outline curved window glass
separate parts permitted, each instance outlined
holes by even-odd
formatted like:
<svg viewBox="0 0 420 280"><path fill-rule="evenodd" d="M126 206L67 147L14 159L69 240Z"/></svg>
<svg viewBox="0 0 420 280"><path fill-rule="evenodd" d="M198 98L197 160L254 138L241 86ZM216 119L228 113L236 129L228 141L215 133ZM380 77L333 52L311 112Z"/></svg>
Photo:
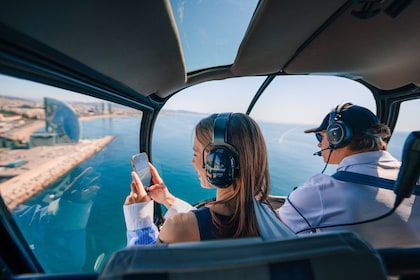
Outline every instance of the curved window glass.
<svg viewBox="0 0 420 280"><path fill-rule="evenodd" d="M226 1L215 0L205 1L193 1L171 0L170 3L179 34L185 59L187 72L219 65L229 65L233 63L244 35L258 3L258 0Z"/></svg>
<svg viewBox="0 0 420 280"><path fill-rule="evenodd" d="M314 155L319 149L314 133L304 134L304 130L309 128L318 127L324 118L334 107L344 102L348 102L369 108L372 112L376 113L375 101L372 94L366 87L349 79L330 76L279 76L274 79L255 106L250 115L259 121L266 140L269 152L269 161L272 184L272 194L277 195L287 195L295 187L301 184L313 175L322 172L325 167L324 174L333 174L337 166L330 164L326 165L321 157Z"/></svg>
<svg viewBox="0 0 420 280"><path fill-rule="evenodd" d="M55 88L0 75L2 91L0 98L0 190L2 198L15 219L27 242L44 269L50 273L99 271L106 260L113 252L126 246L126 231L123 215L122 205L130 189L130 157L138 151L141 112L116 104ZM270 85L254 106L251 115L261 127L267 145L273 195L287 195L295 187L311 176L322 171L325 165L322 159L313 155L319 149L314 135L302 133L304 129L319 126L324 116L337 104L348 101L376 110L372 95L366 88L355 82L343 78L318 76L288 77L278 76ZM265 77L231 79L209 82L190 87L171 98L160 113L154 129L152 151L154 165L170 190L173 194L193 204L214 197L216 190L202 189L192 164L194 128L199 120L215 112L245 112ZM419 129L417 122L412 118L413 112L419 105L419 99L402 103L396 130L388 149L398 157L408 131ZM336 166L329 164L324 173L330 174L335 171Z"/></svg>
<svg viewBox="0 0 420 280"><path fill-rule="evenodd" d="M130 192L131 172L130 157L138 152L141 112L119 105L56 88L5 76L0 76L2 92L0 99L0 189L2 198L44 270L49 273L98 271L111 253L126 246L126 234L122 208L126 195Z"/></svg>
<svg viewBox="0 0 420 280"><path fill-rule="evenodd" d="M405 141L410 132L420 130L420 123L416 117L416 113L420 107L420 99L413 100L407 101L401 103L399 115L397 123L392 136L389 142L388 149L395 157L401 160L402 152Z"/></svg>
<svg viewBox="0 0 420 280"><path fill-rule="evenodd" d="M273 195L286 195L296 186L302 183L313 174L320 173L325 166L321 158L312 155L319 150L314 134L303 134L304 129L319 126L326 114L336 105L349 100L355 104L364 106L376 112L375 102L371 93L367 88L356 82L343 78L323 76L300 76L294 77L280 76L275 78L259 99L250 114L259 124L263 132L267 146ZM197 202L197 198L204 199L215 193L200 188L196 173L191 164L192 152L193 130L196 123L202 118L214 112L246 112L251 101L256 91L264 80L261 76L251 78L239 78L206 83L186 89L169 100L157 122L158 131L154 137L154 158L155 162L162 165L162 169L167 170L167 179L174 178L169 186L173 185L174 194L190 202ZM171 176L172 172L182 172L193 179L178 182L178 176ZM168 145L168 135L176 135L177 148ZM326 173L334 172L336 166L328 165ZM174 166L182 166L182 170L175 171Z"/></svg>
<svg viewBox="0 0 420 280"><path fill-rule="evenodd" d="M200 187L199 181L195 170L191 162L193 155L193 148L194 127L201 119L215 112L245 112L255 93L260 85L265 79L261 77L253 77L245 79L241 78L231 79L224 81L214 81L201 84L188 88L171 98L164 107L157 120L153 140L153 163L158 169L168 188L177 196L193 204L203 200L211 198L215 196L215 190L204 189Z"/></svg>

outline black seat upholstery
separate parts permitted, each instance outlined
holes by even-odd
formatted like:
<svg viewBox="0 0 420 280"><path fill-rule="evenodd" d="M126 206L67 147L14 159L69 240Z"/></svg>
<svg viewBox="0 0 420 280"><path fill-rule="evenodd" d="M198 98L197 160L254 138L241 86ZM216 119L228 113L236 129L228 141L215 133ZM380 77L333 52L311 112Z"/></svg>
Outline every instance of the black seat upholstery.
<svg viewBox="0 0 420 280"><path fill-rule="evenodd" d="M386 272L378 252L352 232L337 232L335 233L321 233L287 240L269 241L263 241L257 238L230 239L213 241L141 246L128 248L115 252L110 258L99 275L99 279L198 279L202 280L211 279L316 279L386 279Z"/></svg>
<svg viewBox="0 0 420 280"><path fill-rule="evenodd" d="M406 279L420 279L420 247L414 247L409 248L391 248L379 249L377 250L381 257L387 269L388 275L399 276L399 280Z"/></svg>

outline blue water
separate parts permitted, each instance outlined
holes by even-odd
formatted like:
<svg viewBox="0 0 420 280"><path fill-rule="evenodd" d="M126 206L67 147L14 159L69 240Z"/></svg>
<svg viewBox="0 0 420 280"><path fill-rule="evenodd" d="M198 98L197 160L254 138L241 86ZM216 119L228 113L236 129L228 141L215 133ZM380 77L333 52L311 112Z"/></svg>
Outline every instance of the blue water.
<svg viewBox="0 0 420 280"><path fill-rule="evenodd" d="M122 208L126 195L130 192L131 173L130 157L139 150L138 146L140 119L131 117L120 117L89 120L82 123L82 135L84 139L95 138L108 135L116 136L115 140L98 153L70 172L70 176L75 176L87 167L91 165L99 176L98 184L100 188L95 198L89 221L87 226L86 271L92 271L96 260L102 253L106 259L114 251L124 247L126 242L124 221ZM179 113L177 114L170 113L159 116L153 136L152 156L153 162L168 187L173 194L191 203L214 197L216 191L201 188L195 171L191 163L192 156L193 130L194 126L204 116L197 114ZM301 132L308 126L273 123L260 123L269 152L269 160L272 185L272 195L286 195L296 186L300 184L313 174L321 172L324 166L321 158L311 155L319 150L313 135L305 135ZM401 152L401 146L389 147L398 158ZM42 203L43 194L30 201L32 203ZM403 133L395 136L401 142L407 135ZM330 174L334 171L334 166L329 166L325 173Z"/></svg>

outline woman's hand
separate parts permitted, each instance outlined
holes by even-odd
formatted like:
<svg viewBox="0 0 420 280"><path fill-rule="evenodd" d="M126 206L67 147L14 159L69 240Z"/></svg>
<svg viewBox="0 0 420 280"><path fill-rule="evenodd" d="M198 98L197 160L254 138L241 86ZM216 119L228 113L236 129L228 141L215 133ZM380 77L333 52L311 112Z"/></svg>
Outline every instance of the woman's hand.
<svg viewBox="0 0 420 280"><path fill-rule="evenodd" d="M171 194L161 178L157 171L151 163L149 163L149 165L151 172L152 178L152 182L153 184L149 187L149 191L148 196L158 203L162 204L168 209L171 207L174 202L176 198Z"/></svg>
<svg viewBox="0 0 420 280"><path fill-rule="evenodd" d="M124 205L128 205L137 203L142 202L150 201L151 199L147 194L147 193L141 181L136 172L132 171L134 172L131 172L132 179L131 186L131 191L129 195L126 198Z"/></svg>

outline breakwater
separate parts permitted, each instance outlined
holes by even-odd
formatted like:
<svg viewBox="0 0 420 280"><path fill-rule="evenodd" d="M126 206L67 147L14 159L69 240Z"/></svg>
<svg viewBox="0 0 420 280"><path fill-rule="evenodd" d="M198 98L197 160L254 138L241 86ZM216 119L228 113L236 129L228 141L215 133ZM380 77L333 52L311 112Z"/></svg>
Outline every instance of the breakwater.
<svg viewBox="0 0 420 280"><path fill-rule="evenodd" d="M38 147L38 150L33 149L27 150L13 151L19 154L19 158L24 158L28 163L15 170L7 170L2 172L8 172L14 177L0 184L0 192L5 203L10 210L38 193L42 191L79 164L92 156L101 150L113 140L115 136L106 136L98 139L81 140L78 144L68 144L56 146L44 147ZM5 157L9 156L11 158L17 156L14 154L1 156ZM18 172L15 174L12 172Z"/></svg>

